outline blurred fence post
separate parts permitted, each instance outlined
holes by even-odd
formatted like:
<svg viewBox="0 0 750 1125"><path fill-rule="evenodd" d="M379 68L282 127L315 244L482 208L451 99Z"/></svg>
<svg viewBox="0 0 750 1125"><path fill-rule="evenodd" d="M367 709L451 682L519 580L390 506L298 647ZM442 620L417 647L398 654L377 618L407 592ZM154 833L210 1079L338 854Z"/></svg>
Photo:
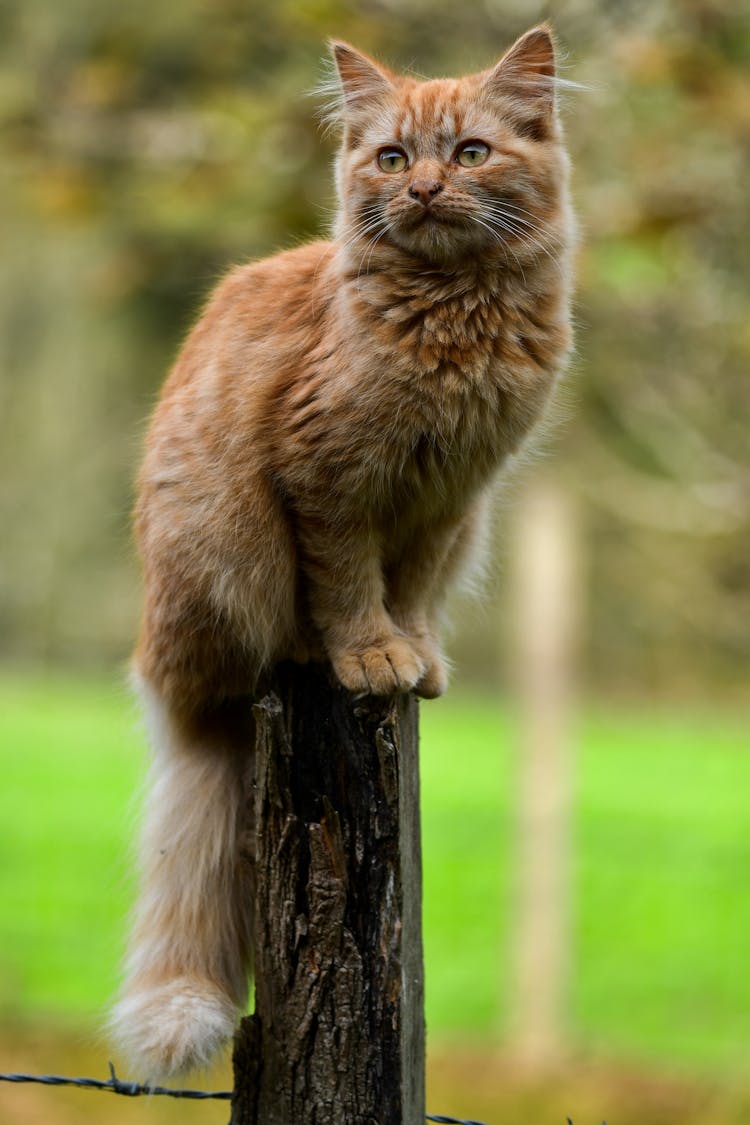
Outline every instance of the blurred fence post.
<svg viewBox="0 0 750 1125"><path fill-rule="evenodd" d="M379 1121L394 1125L424 1125L424 1029L417 701L411 696L355 699L334 682L326 666L283 666L275 675L271 690L255 708L256 734L249 802L252 827L246 846L253 873L252 923L255 949L255 1013L243 1020L235 1042L231 1125L301 1125Z"/></svg>
<svg viewBox="0 0 750 1125"><path fill-rule="evenodd" d="M573 766L572 717L577 643L580 626L579 531L574 502L560 482L542 474L531 481L517 507L513 588L515 607L513 650L519 705L519 744L516 852L516 891L512 934L511 1005L514 1051L532 1066L553 1063L564 1051L566 1019L565 1005L571 953L571 797Z"/></svg>

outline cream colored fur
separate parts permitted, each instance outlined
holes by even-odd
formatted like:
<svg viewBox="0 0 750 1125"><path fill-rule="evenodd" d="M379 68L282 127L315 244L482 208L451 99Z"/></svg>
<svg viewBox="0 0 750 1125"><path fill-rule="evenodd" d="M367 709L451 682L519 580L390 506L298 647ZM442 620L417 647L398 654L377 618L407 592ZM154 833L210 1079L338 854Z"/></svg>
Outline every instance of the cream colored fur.
<svg viewBox="0 0 750 1125"><path fill-rule="evenodd" d="M247 894L240 865L239 842L244 791L245 747L188 744L175 728L164 704L145 684L139 686L154 754L141 839L142 886L135 917L123 994L112 1015L112 1030L140 1078L151 1079L207 1065L220 1045L230 1037L247 1000L249 966Z"/></svg>

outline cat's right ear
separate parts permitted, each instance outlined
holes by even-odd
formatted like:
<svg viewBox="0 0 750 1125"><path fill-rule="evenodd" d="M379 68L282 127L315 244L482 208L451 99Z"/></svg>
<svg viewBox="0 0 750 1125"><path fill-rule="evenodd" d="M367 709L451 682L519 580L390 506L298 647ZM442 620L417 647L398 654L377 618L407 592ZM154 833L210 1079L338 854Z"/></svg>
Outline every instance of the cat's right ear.
<svg viewBox="0 0 750 1125"><path fill-rule="evenodd" d="M390 71L344 41L332 40L329 44L338 76L342 101L340 109L345 125L355 130L362 125L365 119L371 116L375 108L393 93L394 85L394 76Z"/></svg>

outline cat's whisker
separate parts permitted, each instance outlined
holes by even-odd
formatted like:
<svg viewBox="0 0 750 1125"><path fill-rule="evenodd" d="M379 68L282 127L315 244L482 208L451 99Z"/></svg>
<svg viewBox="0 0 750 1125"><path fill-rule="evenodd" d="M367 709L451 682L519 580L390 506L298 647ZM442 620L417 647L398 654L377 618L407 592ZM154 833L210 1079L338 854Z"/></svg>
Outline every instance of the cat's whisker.
<svg viewBox="0 0 750 1125"><path fill-rule="evenodd" d="M369 220L353 226L347 229L348 236L341 244L343 249L349 249L362 239L378 230L379 227L385 224L383 232L384 233L388 225L386 220L380 214L378 216Z"/></svg>
<svg viewBox="0 0 750 1125"><path fill-rule="evenodd" d="M500 205L509 210L520 215L530 216L532 219L536 220L540 217L535 213L530 211L522 207L516 202L511 203L507 201L503 201Z"/></svg>
<svg viewBox="0 0 750 1125"><path fill-rule="evenodd" d="M510 225L514 226L516 234L521 240L529 245L533 245L541 249L552 258L557 260L557 256L555 252L556 248L545 233L533 227L528 224L522 225L520 220L511 218L506 215L502 219Z"/></svg>
<svg viewBox="0 0 750 1125"><path fill-rule="evenodd" d="M494 203L490 205L495 213L501 212L504 218L515 223L523 228L534 232L541 244L548 246L556 246L551 240L552 231L542 227L537 223L524 216L532 215L534 219L538 217L514 204L500 204Z"/></svg>
<svg viewBox="0 0 750 1125"><path fill-rule="evenodd" d="M347 241L354 239L363 235L372 227L378 225L381 220L379 216L369 216L355 223L349 225L344 232L347 237Z"/></svg>
<svg viewBox="0 0 750 1125"><path fill-rule="evenodd" d="M515 253L509 246L507 242L502 236L497 229L476 215L470 217L480 226L487 230L496 240L502 249L506 258L506 262L509 266L508 253L512 255L517 265L525 283L526 279L523 267L518 257Z"/></svg>
<svg viewBox="0 0 750 1125"><path fill-rule="evenodd" d="M486 213L506 229L509 233L513 233L523 245L533 251L539 251L547 256L561 274L562 268L556 246L549 244L546 232L521 216L509 213L505 208L495 204L486 207Z"/></svg>
<svg viewBox="0 0 750 1125"><path fill-rule="evenodd" d="M358 253L355 254L357 269L357 277L362 273L362 265L367 255L369 255L376 244L386 233L388 228L387 226L376 232L369 232L376 237L370 237L365 240ZM343 244L343 249L350 251L363 241L361 238L351 239L348 243Z"/></svg>
<svg viewBox="0 0 750 1125"><path fill-rule="evenodd" d="M366 241L357 261L357 277L368 271L373 252L378 242L392 229L392 224L382 215L382 209L378 206L373 206L362 210L360 219L350 223L345 230L346 238L341 243L342 249L347 251L353 249L359 242Z"/></svg>
<svg viewBox="0 0 750 1125"><path fill-rule="evenodd" d="M491 214L502 219L507 223L515 227L518 233L524 233L528 230L532 231L540 237L540 242L544 242L546 233L542 228L522 216L511 211L502 205L492 204L486 205L486 210Z"/></svg>
<svg viewBox="0 0 750 1125"><path fill-rule="evenodd" d="M516 237L523 241L520 231L503 217L490 211L485 211L484 216L491 224L498 227L507 233Z"/></svg>
<svg viewBox="0 0 750 1125"><path fill-rule="evenodd" d="M500 212L494 211L490 209L486 209L483 213L484 217L492 219L500 226L509 233L517 235L520 233L519 229L507 216Z"/></svg>
<svg viewBox="0 0 750 1125"><path fill-rule="evenodd" d="M382 209L378 206L371 206L363 209L357 218L350 221L347 226L348 231L355 232L366 227L373 221L382 219Z"/></svg>
<svg viewBox="0 0 750 1125"><path fill-rule="evenodd" d="M494 214L492 219L506 231L514 236L526 251L530 252L534 260L537 261L539 252L547 256L557 269L561 270L560 262L543 241L532 236L528 232L514 224L507 216Z"/></svg>
<svg viewBox="0 0 750 1125"><path fill-rule="evenodd" d="M389 232L392 225L385 221L384 227L371 243L368 250L364 270L365 273L369 272L369 268L373 253L377 244L383 236ZM362 270L360 262L360 268L358 272L358 278L361 274Z"/></svg>

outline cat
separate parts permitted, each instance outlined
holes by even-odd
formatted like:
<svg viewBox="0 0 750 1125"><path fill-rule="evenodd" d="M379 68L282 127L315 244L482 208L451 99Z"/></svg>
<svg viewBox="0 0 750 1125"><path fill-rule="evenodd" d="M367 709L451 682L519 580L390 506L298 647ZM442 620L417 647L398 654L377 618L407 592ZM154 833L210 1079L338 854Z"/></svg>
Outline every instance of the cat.
<svg viewBox="0 0 750 1125"><path fill-rule="evenodd" d="M437 622L447 591L473 564L484 536L491 487L543 417L571 346L569 307L574 226L568 192L569 167L556 103L555 52L550 28L543 24L522 36L492 69L458 79L423 80L396 74L344 42L333 42L343 140L336 164L338 209L333 236L233 270L218 286L178 357L150 424L134 519L145 575L145 609L134 665L155 754L142 840L142 884L122 993L113 1015L114 1032L140 1072L152 1079L204 1065L231 1034L246 1002L250 959L244 877L236 848L242 825L243 779L251 737L249 702L264 672L283 659L325 658L351 693L441 695L448 680Z"/></svg>

